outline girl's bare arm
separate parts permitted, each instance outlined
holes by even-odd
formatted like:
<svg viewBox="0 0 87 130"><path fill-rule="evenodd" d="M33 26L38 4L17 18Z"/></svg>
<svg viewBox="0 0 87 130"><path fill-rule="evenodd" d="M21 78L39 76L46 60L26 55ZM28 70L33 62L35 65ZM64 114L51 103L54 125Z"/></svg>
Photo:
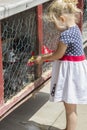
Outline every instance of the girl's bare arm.
<svg viewBox="0 0 87 130"><path fill-rule="evenodd" d="M63 57L63 55L64 55L67 48L67 47L64 43L60 42L59 41L58 46L55 52L53 53L41 56L38 56L35 61L36 63L41 64L43 61L50 60L48 61L57 60Z"/></svg>

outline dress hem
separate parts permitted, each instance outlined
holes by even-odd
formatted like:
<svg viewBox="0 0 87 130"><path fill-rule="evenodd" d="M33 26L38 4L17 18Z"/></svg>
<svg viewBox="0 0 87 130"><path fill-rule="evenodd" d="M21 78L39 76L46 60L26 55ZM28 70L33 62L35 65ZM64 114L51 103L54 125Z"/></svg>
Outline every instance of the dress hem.
<svg viewBox="0 0 87 130"><path fill-rule="evenodd" d="M66 99L62 99L58 100L60 99L56 99L52 100L54 99L49 99L50 102L56 102L54 103L60 102L64 102L68 104L73 104L82 105L83 103L83 105L87 104L87 101L83 101L85 102L81 101L73 102L64 100Z"/></svg>

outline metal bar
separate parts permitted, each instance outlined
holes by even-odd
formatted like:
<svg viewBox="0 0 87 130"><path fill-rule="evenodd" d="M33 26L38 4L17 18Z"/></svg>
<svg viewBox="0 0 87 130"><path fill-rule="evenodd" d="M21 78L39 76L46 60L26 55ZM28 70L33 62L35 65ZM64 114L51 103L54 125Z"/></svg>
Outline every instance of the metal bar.
<svg viewBox="0 0 87 130"><path fill-rule="evenodd" d="M4 102L4 84L3 75L3 71L2 58L2 45L1 32L1 20L0 23L0 106L2 106Z"/></svg>
<svg viewBox="0 0 87 130"><path fill-rule="evenodd" d="M42 15L43 9L43 5L39 5L38 7L37 5L37 50L38 54L41 54L41 50L43 43L43 26ZM36 71L36 75L37 77L36 78L41 76L42 72L42 65L38 65Z"/></svg>
<svg viewBox="0 0 87 130"><path fill-rule="evenodd" d="M84 0L78 0L78 7L83 11L84 4ZM83 14L81 14L80 17L80 21L78 25L82 33L82 31L83 19Z"/></svg>

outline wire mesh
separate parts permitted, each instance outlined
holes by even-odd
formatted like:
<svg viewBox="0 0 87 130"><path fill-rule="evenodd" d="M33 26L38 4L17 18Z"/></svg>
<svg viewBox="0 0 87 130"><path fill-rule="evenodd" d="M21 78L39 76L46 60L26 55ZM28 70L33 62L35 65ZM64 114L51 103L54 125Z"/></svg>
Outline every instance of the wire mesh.
<svg viewBox="0 0 87 130"><path fill-rule="evenodd" d="M36 28L36 12L35 8L33 8L29 10L15 15L5 19L1 21L2 33L2 42L3 60L3 66L4 84L4 94L5 100L7 100L12 97L18 92L22 89L28 84L32 81L36 80L35 79L35 66L31 66L31 67L27 65L28 59L31 57L33 50L36 54L36 33L37 35Z"/></svg>
<svg viewBox="0 0 87 130"><path fill-rule="evenodd" d="M44 45L46 45L49 49L54 50L56 49L59 37L59 33L54 24L50 22L49 22L45 19L43 17L43 29L44 37L43 41ZM51 69L52 65L52 63L51 62L47 62L43 64L43 72L49 69ZM51 2L48 2L44 4L43 7L43 15L46 15L47 9L50 3Z"/></svg>
<svg viewBox="0 0 87 130"><path fill-rule="evenodd" d="M87 39L84 43L85 45L84 46L84 50L86 58L87 60Z"/></svg>
<svg viewBox="0 0 87 130"><path fill-rule="evenodd" d="M84 0L84 4L83 17L83 41L87 40L87 0Z"/></svg>
<svg viewBox="0 0 87 130"><path fill-rule="evenodd" d="M82 31L83 36L84 50L86 57L87 59L87 0L84 0L84 4L83 17L83 33Z"/></svg>

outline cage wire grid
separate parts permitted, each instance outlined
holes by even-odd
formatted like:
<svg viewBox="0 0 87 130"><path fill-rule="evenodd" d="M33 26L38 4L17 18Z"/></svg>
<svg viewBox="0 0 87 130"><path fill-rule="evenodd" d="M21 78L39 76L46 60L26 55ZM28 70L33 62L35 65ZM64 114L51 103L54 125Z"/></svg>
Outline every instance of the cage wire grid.
<svg viewBox="0 0 87 130"><path fill-rule="evenodd" d="M5 100L7 100L12 97L18 92L26 86L26 85L35 80L35 67L34 65L30 67L30 66L27 65L28 60L32 55L33 50L36 54L36 43L37 37L36 39L37 34L36 25L37 27L36 18L36 8L34 8L29 10L15 15L5 19L1 21L2 33L2 42L3 62L3 66L4 84L4 96Z"/></svg>
<svg viewBox="0 0 87 130"><path fill-rule="evenodd" d="M30 9L21 13L14 15L5 19L1 20L1 26L2 32L1 30L2 46L2 53L3 60L2 58L3 64L3 68L4 86L4 95L5 101L6 101L14 96L30 83L36 80L36 65L28 66L27 61L28 63L29 58L31 58L32 54L37 55L38 52L37 47L37 14L36 7L31 9ZM43 40L44 42L42 43L49 46L49 44L51 41L51 36L54 35L50 33L52 33L52 30L50 30L47 32L47 28L48 24L47 22L43 20ZM51 69L51 62L47 62L42 64L42 73L46 72L47 70ZM44 13L49 2L48 2L43 5L43 15ZM51 26L52 28L50 28L53 29L52 24ZM49 36L49 40L48 37L48 36ZM47 35L47 33L49 34ZM55 33L55 30L54 31Z"/></svg>
<svg viewBox="0 0 87 130"><path fill-rule="evenodd" d="M36 56L37 52L36 46L37 40L37 27L36 8L33 8L28 10L10 17L2 20L1 21L2 35L1 33L2 41L3 63L3 67L4 85L4 95L5 101L17 94L20 91L27 85L35 80L35 71L36 67L35 65L31 66L29 66L27 65L28 59L32 56L32 52L34 52ZM43 19L43 44L47 46L50 50L51 49L55 50L56 49L60 34L56 28L55 28L54 24L47 22L47 20ZM86 38L87 28L87 2L86 0L86 5L84 10L83 25L83 40L87 39ZM52 68L52 63L50 62L44 62L42 66L42 71L43 73ZM50 2L45 2L47 3L43 4L43 15L46 13L47 9L48 6ZM87 56L87 46L84 50Z"/></svg>
<svg viewBox="0 0 87 130"><path fill-rule="evenodd" d="M52 1L48 2L44 4L43 5L43 37L44 35L43 40L43 44L48 47L48 48L52 50L56 50L59 39L60 34L59 31L58 31L53 23L47 21L47 18L46 20L44 16L47 14L47 9L49 5L51 2ZM43 72L46 71L52 67L52 62L45 62L43 65Z"/></svg>
<svg viewBox="0 0 87 130"><path fill-rule="evenodd" d="M85 44L84 51L87 59L87 0L84 0L84 4L83 15L83 28L82 32L83 40L83 44Z"/></svg>

